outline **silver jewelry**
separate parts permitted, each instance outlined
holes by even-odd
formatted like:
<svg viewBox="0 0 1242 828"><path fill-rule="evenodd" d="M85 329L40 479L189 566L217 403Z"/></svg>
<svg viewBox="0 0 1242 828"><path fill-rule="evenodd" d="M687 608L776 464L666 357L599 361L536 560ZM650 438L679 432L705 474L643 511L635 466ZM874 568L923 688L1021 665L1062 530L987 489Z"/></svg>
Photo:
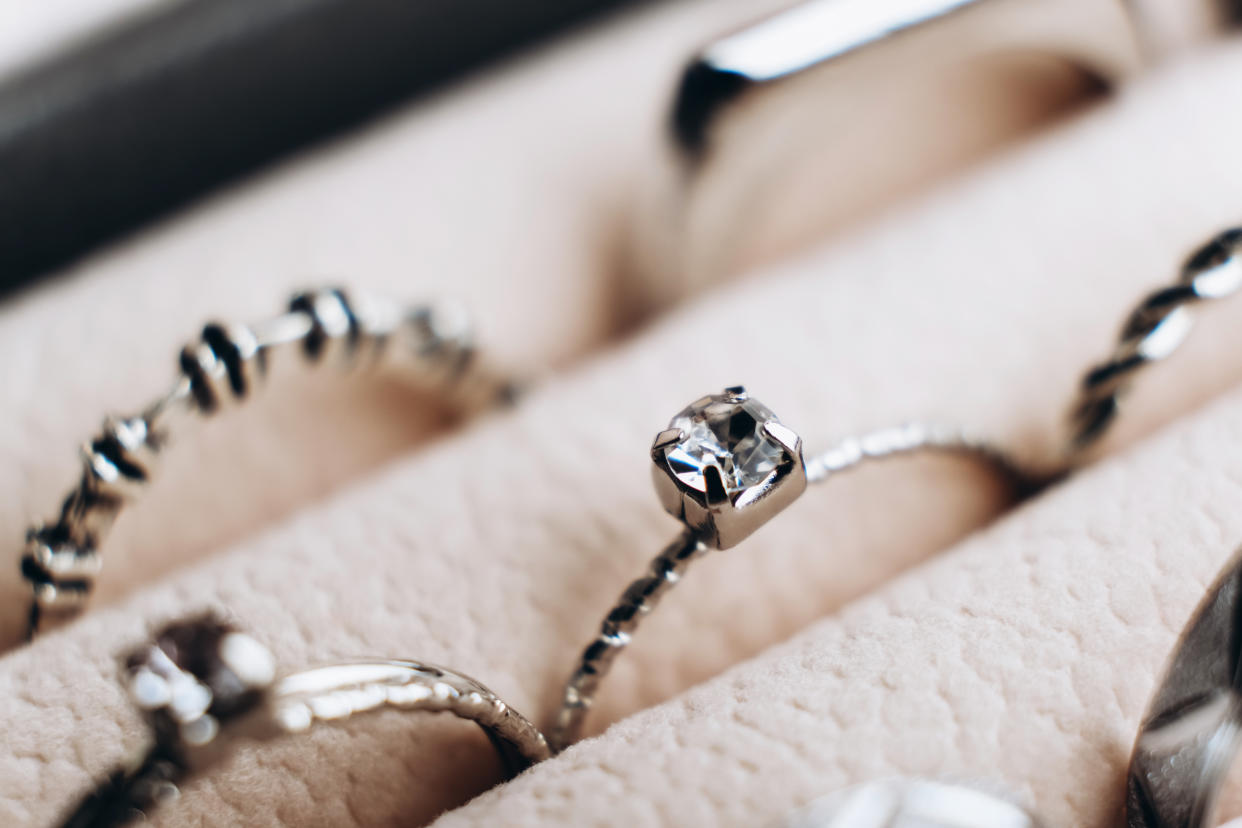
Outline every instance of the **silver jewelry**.
<svg viewBox="0 0 1242 828"><path fill-rule="evenodd" d="M1231 297L1242 287L1242 228L1233 228L1220 233L1188 258L1174 284L1151 293L1134 309L1123 326L1117 344L1108 359L1089 370L1082 380L1079 400L1071 410L1072 434L1070 452L1080 455L1097 443L1116 418L1122 399L1140 372L1148 365L1166 358L1178 349L1188 335L1193 323L1191 308L1203 301Z"/></svg>
<svg viewBox="0 0 1242 828"><path fill-rule="evenodd" d="M67 496L56 519L29 528L20 570L32 591L28 638L53 622L65 622L83 610L101 566L100 549L121 509L147 486L175 425L182 419L206 417L247 399L259 389L273 364L296 352L305 363L356 369L396 368L412 380L444 392L451 402L465 410L512 398L514 386L478 359L469 322L462 310L450 305L426 305L409 308L332 288L294 295L285 314L255 326L211 324L204 327L199 341L184 348L179 357L179 375L171 391L136 415L106 419L100 433L81 447L83 470L77 486Z"/></svg>
<svg viewBox="0 0 1242 828"><path fill-rule="evenodd" d="M1086 372L1070 414L1070 440L1056 465L1045 469L1027 468L1013 460L1004 450L959 429L915 422L848 439L804 462L800 438L739 386L698 400L676 416L668 428L658 434L651 449L656 490L664 509L683 523L685 528L651 563L648 574L630 584L606 618L567 683L550 741L558 751L579 738L597 688L641 620L682 576L691 561L709 550L733 547L799 497L810 483L823 481L866 460L925 450L970 454L990 462L1012 482L1018 495L1030 494L1065 475L1084 460L1116 420L1122 399L1143 367L1172 354L1184 340L1191 326L1190 305L1235 294L1242 285L1242 229L1230 229L1219 234L1188 258L1175 284L1148 295L1130 315L1109 358Z"/></svg>
<svg viewBox="0 0 1242 828"><path fill-rule="evenodd" d="M1034 816L1011 801L967 786L914 778L895 778L860 785L818 799L779 823L780 828L1039 828L1040 823Z"/></svg>
<svg viewBox="0 0 1242 828"><path fill-rule="evenodd" d="M453 671L416 661L398 660L361 661L321 667L278 677L272 654L256 640L210 615L169 625L123 660L123 672L132 700L146 713L153 744L138 761L115 771L75 806L62 823L67 828L118 826L147 817L160 802L175 796L182 781L226 755L231 744L240 739L265 740L305 731L317 722L338 722L364 712L386 708L428 712L447 712L478 724L494 744L512 775L549 756L548 747L540 731L476 680Z"/></svg>
<svg viewBox="0 0 1242 828"><path fill-rule="evenodd" d="M959 430L916 423L885 429L844 441L804 462L801 438L740 386L701 398L679 413L656 437L651 450L657 494L665 510L685 524L677 538L652 560L647 574L630 584L604 621L599 634L585 651L564 689L561 707L549 738L554 750L560 751L579 738L598 686L642 619L685 573L691 561L713 549L724 549L736 545L794 501L813 482L821 482L868 459L879 459L921 450L971 454L990 461L1022 490L1041 485L998 449Z"/></svg>
<svg viewBox="0 0 1242 828"><path fill-rule="evenodd" d="M824 225L858 212L856 194L901 184L887 179L845 188L833 183L857 178L858 135L879 116L888 133L905 110L895 92L988 60L993 67L1007 55L1045 55L1047 61L1022 64L1028 77L1035 68L1084 86L1112 87L1142 67L1144 54L1127 1L1107 0L809 0L709 43L687 61L669 115L669 160L652 186L639 241L644 261L640 268L651 305L661 305L695 294L722 277L820 235ZM808 209L805 186L814 186L814 209ZM977 66L976 76L987 76L986 64ZM909 115L905 127L920 129ZM782 204L797 205L782 215Z"/></svg>
<svg viewBox="0 0 1242 828"><path fill-rule="evenodd" d="M1217 825L1217 799L1242 742L1242 551L1228 563L1189 620L1176 645L1138 733L1127 777L1126 816L1128 828L1209 828Z"/></svg>

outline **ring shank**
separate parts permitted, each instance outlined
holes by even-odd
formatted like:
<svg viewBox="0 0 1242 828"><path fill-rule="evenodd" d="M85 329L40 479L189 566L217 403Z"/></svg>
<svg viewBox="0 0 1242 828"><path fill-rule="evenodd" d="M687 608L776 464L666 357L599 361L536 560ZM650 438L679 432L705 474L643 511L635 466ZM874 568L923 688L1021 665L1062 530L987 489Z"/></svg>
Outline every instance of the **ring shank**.
<svg viewBox="0 0 1242 828"><path fill-rule="evenodd" d="M602 679L607 675L616 657L628 644L641 619L654 608L662 596L676 584L691 562L708 551L708 547L697 533L686 528L650 562L648 573L630 584L604 619L598 635L584 651L575 670L565 686L561 706L549 735L549 741L554 752L559 752L581 738L587 717Z"/></svg>
<svg viewBox="0 0 1242 828"><path fill-rule="evenodd" d="M447 712L477 724L497 748L509 772L515 775L533 764L549 757L550 752L543 734L530 722L477 680L449 669L411 660L387 660L383 661L345 663L306 671L282 679L274 690L268 706L270 719L284 732L300 732L313 722L338 720L371 710L388 707L410 711Z"/></svg>
<svg viewBox="0 0 1242 828"><path fill-rule="evenodd" d="M413 712L447 712L478 725L496 748L511 776L550 756L549 745L537 727L476 680L454 671L417 661L389 660L345 663L311 669L282 678L258 708L227 725L219 738L197 748L168 737L165 729L154 727L156 741L139 762L113 770L91 793L81 799L60 824L66 828L102 828L125 825L144 818L162 801L171 797L188 777L207 768L229 752L236 740L265 740L302 732L318 722L338 722L369 711L390 708Z"/></svg>

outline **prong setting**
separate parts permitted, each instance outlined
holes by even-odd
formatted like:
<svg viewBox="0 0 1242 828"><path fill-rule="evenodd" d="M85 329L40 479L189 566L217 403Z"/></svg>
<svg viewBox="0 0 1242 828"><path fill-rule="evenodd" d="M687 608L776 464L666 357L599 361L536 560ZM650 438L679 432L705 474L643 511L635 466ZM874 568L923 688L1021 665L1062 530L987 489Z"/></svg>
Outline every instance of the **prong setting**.
<svg viewBox="0 0 1242 828"><path fill-rule="evenodd" d="M685 432L677 428L669 428L657 434L652 446L653 451L667 448L672 445L685 439Z"/></svg>
<svg viewBox="0 0 1242 828"><path fill-rule="evenodd" d="M719 468L714 466L708 466L704 471L703 475L706 483L705 490L705 499L708 506L715 508L720 507L728 503L728 494Z"/></svg>
<svg viewBox="0 0 1242 828"><path fill-rule="evenodd" d="M766 435L781 445L792 455L801 455L801 439L793 430L776 420L767 420L761 426Z"/></svg>
<svg viewBox="0 0 1242 828"><path fill-rule="evenodd" d="M720 393L700 398L674 417L669 427L658 434L651 450L655 486L663 508L701 536L704 542L721 549L736 545L804 492L807 483L799 436L740 386L732 386Z"/></svg>

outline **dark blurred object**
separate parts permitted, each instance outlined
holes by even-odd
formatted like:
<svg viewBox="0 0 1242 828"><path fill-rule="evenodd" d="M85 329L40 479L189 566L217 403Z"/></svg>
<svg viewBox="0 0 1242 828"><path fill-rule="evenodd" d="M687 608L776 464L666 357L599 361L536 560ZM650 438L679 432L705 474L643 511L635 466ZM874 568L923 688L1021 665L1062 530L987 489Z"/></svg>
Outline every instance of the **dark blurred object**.
<svg viewBox="0 0 1242 828"><path fill-rule="evenodd" d="M288 152L345 129L391 105L596 12L635 0L295 0L185 0L24 74L0 88L0 292L6 292L76 258L108 240Z"/></svg>

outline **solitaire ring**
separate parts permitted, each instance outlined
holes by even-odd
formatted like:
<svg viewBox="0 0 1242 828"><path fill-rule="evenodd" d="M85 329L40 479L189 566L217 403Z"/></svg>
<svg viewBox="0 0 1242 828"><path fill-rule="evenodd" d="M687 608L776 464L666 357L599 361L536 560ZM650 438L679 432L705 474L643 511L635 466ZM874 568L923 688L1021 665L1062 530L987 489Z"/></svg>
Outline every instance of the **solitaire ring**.
<svg viewBox="0 0 1242 828"><path fill-rule="evenodd" d="M132 700L145 712L153 740L145 753L135 762L118 768L78 803L61 823L66 828L108 828L147 818L159 803L176 795L181 782L225 756L235 739L263 740L303 732L316 723L340 721L368 711L389 708L411 711L446 712L478 724L496 747L512 775L549 756L548 746L539 730L480 683L454 671L416 661L388 660L349 662L278 676L272 654L257 640L210 615L170 624L123 660L123 671Z"/></svg>
<svg viewBox="0 0 1242 828"><path fill-rule="evenodd" d="M912 423L845 440L824 453L804 461L801 438L740 386L698 399L674 417L667 428L657 435L651 449L655 488L664 509L683 523L684 529L651 563L647 574L630 584L605 619L598 635L586 649L563 691L562 703L549 739L557 752L580 738L593 698L617 655L627 646L640 621L685 573L690 562L711 550L734 547L804 493L809 483L820 482L863 462L924 449L981 456L999 468L1020 490L1040 484L997 448L955 429Z"/></svg>
<svg viewBox="0 0 1242 828"><path fill-rule="evenodd" d="M691 561L710 550L733 547L799 497L810 483L823 481L864 461L924 450L969 454L989 461L1014 483L1018 494L1030 494L1083 464L1115 424L1125 398L1145 368L1176 353L1193 328L1192 307L1236 295L1242 288L1242 228L1231 228L1216 235L1187 258L1173 283L1146 295L1130 313L1109 356L1086 370L1070 409L1068 437L1063 454L1047 469L1021 467L1002 449L956 428L914 422L847 439L804 462L800 437L740 386L701 398L679 413L656 437L651 452L656 490L664 509L683 523L683 532L651 562L648 573L631 584L610 611L567 682L549 742L559 751L579 738L598 686L642 619L683 574Z"/></svg>

